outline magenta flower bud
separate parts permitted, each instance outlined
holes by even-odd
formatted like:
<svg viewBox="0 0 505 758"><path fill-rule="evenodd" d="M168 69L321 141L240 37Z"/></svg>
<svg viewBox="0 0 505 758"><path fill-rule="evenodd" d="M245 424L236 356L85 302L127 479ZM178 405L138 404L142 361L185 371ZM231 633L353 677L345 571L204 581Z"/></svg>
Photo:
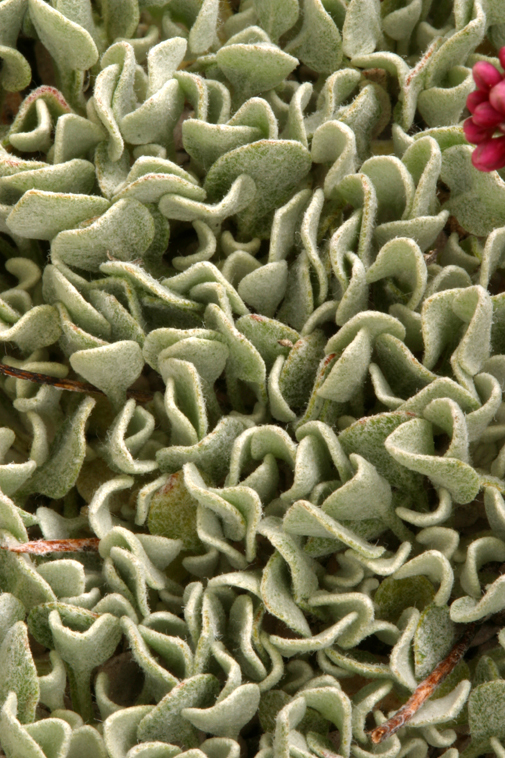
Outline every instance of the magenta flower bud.
<svg viewBox="0 0 505 758"><path fill-rule="evenodd" d="M483 172L488 172L505 167L505 136L491 139L483 143L479 144L472 154L472 163L474 167Z"/></svg>
<svg viewBox="0 0 505 758"><path fill-rule="evenodd" d="M478 89L471 92L467 97L466 106L471 113L473 114L477 106L484 102L488 101L488 93Z"/></svg>
<svg viewBox="0 0 505 758"><path fill-rule="evenodd" d="M505 119L505 80L502 80L501 82L494 86L491 90L489 94L489 101L495 110L496 110L502 114Z"/></svg>
<svg viewBox="0 0 505 758"><path fill-rule="evenodd" d="M493 106L488 102L484 102L476 107L473 114L473 121L478 125L487 128L496 128L505 118L503 114L493 108Z"/></svg>
<svg viewBox="0 0 505 758"><path fill-rule="evenodd" d="M505 70L505 47L502 47L499 52L499 58L501 67Z"/></svg>
<svg viewBox="0 0 505 758"><path fill-rule="evenodd" d="M478 61L473 67L473 77L476 84L480 90L487 91L500 82L502 78L502 76L494 66L488 62L484 61Z"/></svg>
<svg viewBox="0 0 505 758"><path fill-rule="evenodd" d="M468 118L463 125L464 134L467 141L476 144L478 144L490 139L493 135L493 129L484 128L476 124L475 123L472 118Z"/></svg>

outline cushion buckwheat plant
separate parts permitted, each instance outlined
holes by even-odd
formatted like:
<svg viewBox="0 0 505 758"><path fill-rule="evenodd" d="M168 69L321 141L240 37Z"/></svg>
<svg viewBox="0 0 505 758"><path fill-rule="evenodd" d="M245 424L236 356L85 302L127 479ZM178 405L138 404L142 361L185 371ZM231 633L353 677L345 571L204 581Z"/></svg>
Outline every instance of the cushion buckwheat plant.
<svg viewBox="0 0 505 758"><path fill-rule="evenodd" d="M0 256L0 746L7 758L397 758L505 756L505 0L0 0Z"/></svg>

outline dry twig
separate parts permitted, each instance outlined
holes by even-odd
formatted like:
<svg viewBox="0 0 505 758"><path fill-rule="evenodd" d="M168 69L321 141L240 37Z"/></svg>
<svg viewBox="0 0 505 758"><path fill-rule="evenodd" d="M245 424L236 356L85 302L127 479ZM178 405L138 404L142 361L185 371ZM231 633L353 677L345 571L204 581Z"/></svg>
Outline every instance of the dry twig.
<svg viewBox="0 0 505 758"><path fill-rule="evenodd" d="M7 546L8 545L0 546L1 548L10 552L21 553L26 553L34 555L45 555L49 553L64 552L98 552L99 538L81 538L83 539L37 540L31 541L17 545Z"/></svg>
<svg viewBox="0 0 505 758"><path fill-rule="evenodd" d="M106 395L103 391L90 384L76 380L68 379L64 379L13 367L6 364L0 363L0 373L5 375L43 385L49 385L64 390L89 394L95 394ZM153 395L140 390L130 389L126 391L127 398L132 398L141 403L146 403L153 399Z"/></svg>
<svg viewBox="0 0 505 758"><path fill-rule="evenodd" d="M465 654L469 647L476 632L476 626L474 622L467 629L461 638L453 647L445 659L440 662L426 679L422 681L408 700L391 718L371 731L369 735L374 744L378 744L393 735L408 722L453 670Z"/></svg>

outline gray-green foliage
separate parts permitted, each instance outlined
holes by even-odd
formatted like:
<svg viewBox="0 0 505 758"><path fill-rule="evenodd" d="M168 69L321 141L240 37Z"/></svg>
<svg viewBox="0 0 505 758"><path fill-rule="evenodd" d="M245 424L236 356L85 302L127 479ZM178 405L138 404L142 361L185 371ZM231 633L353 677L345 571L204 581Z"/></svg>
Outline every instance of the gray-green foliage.
<svg viewBox="0 0 505 758"><path fill-rule="evenodd" d="M0 549L0 743L8 758L241 758L369 758L376 753L366 732L399 706L450 649L465 623L502 626L505 601L505 458L505 183L501 173L477 173L461 125L475 61L495 58L505 39L505 0L240 0L0 0L0 96L6 107L0 133L0 331L5 365L92 384L104 394L86 397L0 375L0 544L3 549L34 539L99 538L99 552L35 558ZM432 755L471 758L492 751L505 758L505 629L494 643L458 668L431 700L379 752L389 758ZM152 398L142 404L127 393L132 384Z"/></svg>

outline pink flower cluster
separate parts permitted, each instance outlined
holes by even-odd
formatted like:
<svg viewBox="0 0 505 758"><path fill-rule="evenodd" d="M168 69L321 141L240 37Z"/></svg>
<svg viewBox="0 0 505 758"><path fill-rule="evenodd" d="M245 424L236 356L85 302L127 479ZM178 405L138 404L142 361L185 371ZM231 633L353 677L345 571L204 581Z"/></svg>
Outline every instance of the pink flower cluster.
<svg viewBox="0 0 505 758"><path fill-rule="evenodd" d="M498 71L496 67L486 61L478 61L473 68L473 77L477 87L467 98L467 106L472 116L465 121L463 126L466 139L477 146L472 155L472 163L479 171L488 172L505 167L505 136L494 136L497 131L505 135L505 76ZM505 46L499 51L499 58L501 66L505 71Z"/></svg>

